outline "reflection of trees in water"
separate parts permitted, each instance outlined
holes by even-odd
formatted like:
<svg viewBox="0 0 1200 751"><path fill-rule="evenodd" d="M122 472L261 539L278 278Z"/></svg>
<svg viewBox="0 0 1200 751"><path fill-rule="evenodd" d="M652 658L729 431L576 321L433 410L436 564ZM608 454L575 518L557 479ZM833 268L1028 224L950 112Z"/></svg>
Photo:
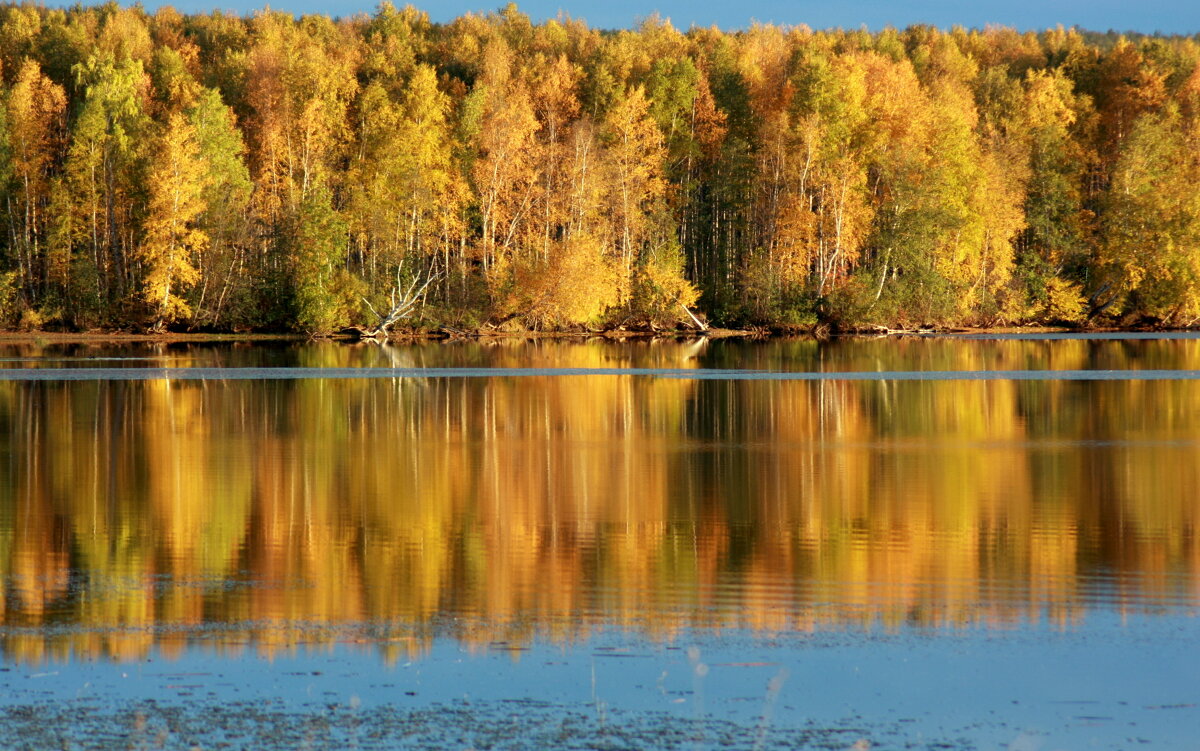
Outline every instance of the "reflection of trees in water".
<svg viewBox="0 0 1200 751"><path fill-rule="evenodd" d="M390 624L384 648L396 654L422 650L436 632L476 642L543 634L569 640L616 622L666 636L684 626L797 630L859 624L1005 624L1031 617L1070 621L1098 598L1121 609L1194 599L1197 466L1197 385L1190 382L981 381L891 382L694 381L625 376L482 379L0 383L0 573L6 586L0 612L7 652L32 661L67 652L135 658L157 643L171 650L194 640L275 650L327 639L380 640L370 624ZM627 349L559 344L432 349L313 348L288 356L296 365L346 366L385 363L667 367L718 366L735 350L719 341L698 352L694 345L663 343ZM1098 355L1095 343L1008 342L999 350L954 352L915 341L896 349L911 364L952 370L982 367L1079 367L1083 361L1130 364L1125 346ZM863 369L876 346L805 342L752 348L756 367ZM1193 367L1164 344L1133 351L1153 367Z"/></svg>

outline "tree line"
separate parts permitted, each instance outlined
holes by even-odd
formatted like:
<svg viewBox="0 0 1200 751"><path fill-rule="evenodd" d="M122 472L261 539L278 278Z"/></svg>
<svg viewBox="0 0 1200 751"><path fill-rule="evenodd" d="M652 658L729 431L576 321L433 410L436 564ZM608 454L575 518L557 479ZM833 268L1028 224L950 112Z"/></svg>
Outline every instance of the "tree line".
<svg viewBox="0 0 1200 751"><path fill-rule="evenodd" d="M1056 29L1041 33L913 27L876 33L762 25L737 33L697 27L683 33L655 16L632 30L600 31L570 17L534 24L514 6L437 25L422 11L382 3L373 15L336 19L263 11L248 17L102 6L55 9L29 4L0 6L0 326L123 327L326 332L359 321L415 278L431 279L422 314L427 324L555 329L589 326L673 326L698 309L716 323L788 326L1086 323L1188 325L1200 320L1200 47L1195 37L1129 37Z"/></svg>

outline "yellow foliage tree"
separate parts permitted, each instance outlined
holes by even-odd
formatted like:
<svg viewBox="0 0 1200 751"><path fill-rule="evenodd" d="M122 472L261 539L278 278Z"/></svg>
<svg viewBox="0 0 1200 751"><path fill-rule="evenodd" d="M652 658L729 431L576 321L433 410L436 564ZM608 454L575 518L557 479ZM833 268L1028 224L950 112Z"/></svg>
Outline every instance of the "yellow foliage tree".
<svg viewBox="0 0 1200 751"><path fill-rule="evenodd" d="M13 176L19 187L14 197L17 204L14 238L19 271L26 285L33 288L38 272L44 272L47 279L65 283L65 262L57 258L42 269L44 247L42 240L48 218L42 209L48 200L50 185L49 172L60 137L56 127L66 107L66 96L63 88L46 77L36 61L25 58L21 63L16 80L8 96L6 109Z"/></svg>
<svg viewBox="0 0 1200 751"><path fill-rule="evenodd" d="M611 308L618 303L619 272L605 255L603 245L594 238L580 234L552 245L549 264L535 264L518 269L516 289L522 291L521 299L516 302L525 321L539 328L595 323Z"/></svg>
<svg viewBox="0 0 1200 751"><path fill-rule="evenodd" d="M608 147L606 153L611 179L609 206L615 241L614 251L621 276L620 302L625 303L629 298L635 263L650 243L653 227L651 220L665 196L668 187L663 175L663 166L666 154L662 136L649 111L649 103L641 86L631 89L619 99L604 122L604 137Z"/></svg>
<svg viewBox="0 0 1200 751"><path fill-rule="evenodd" d="M436 74L430 66L417 65L400 102L396 102L381 83L372 82L363 91L358 103L360 126L359 157L352 163L347 191L351 230L361 256L362 273L370 285L392 284L395 269L411 256L423 263L426 256L440 255L442 267L449 267L450 242L446 227L447 217L454 217L461 179L452 166L446 115L448 108L447 97L437 89Z"/></svg>
<svg viewBox="0 0 1200 751"><path fill-rule="evenodd" d="M176 113L171 116L159 140L147 183L150 194L144 240L139 249L139 257L144 273L139 296L149 306L155 329L191 314L190 308L179 293L199 281L199 274L191 258L208 247L209 237L194 225L206 207L202 197L207 177L206 165L201 158L194 128L182 114Z"/></svg>
<svg viewBox="0 0 1200 751"><path fill-rule="evenodd" d="M1195 124L1186 122L1173 102L1159 112L1143 114L1135 121L1116 161L1104 217L1105 243L1100 249L1097 267L1105 284L1112 288L1113 310L1150 316L1174 325L1191 325L1200 319L1200 201L1195 188L1200 179L1200 145L1190 134L1195 132Z"/></svg>
<svg viewBox="0 0 1200 751"><path fill-rule="evenodd" d="M483 99L483 110L476 142L478 157L472 166L472 175L479 204L481 224L479 252L489 289L495 299L511 282L511 253L519 238L529 234L526 224L531 220L534 190L537 183L535 134L542 128L536 117L529 88L513 71L514 63L512 51L502 39L489 41L484 51L483 74L474 93Z"/></svg>
<svg viewBox="0 0 1200 751"><path fill-rule="evenodd" d="M254 173L259 205L264 218L271 223L297 210L311 188L329 184L338 169L347 139L349 102L359 87L354 72L358 47L342 36L344 29L323 18L307 15L299 24L288 14L263 12L253 20L255 42L246 59L246 93L255 113L249 123L257 156Z"/></svg>

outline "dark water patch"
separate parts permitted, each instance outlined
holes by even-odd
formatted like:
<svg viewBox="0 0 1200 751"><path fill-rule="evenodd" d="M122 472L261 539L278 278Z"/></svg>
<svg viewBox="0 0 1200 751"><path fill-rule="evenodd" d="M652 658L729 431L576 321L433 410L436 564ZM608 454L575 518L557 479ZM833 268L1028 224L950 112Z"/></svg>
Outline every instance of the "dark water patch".
<svg viewBox="0 0 1200 751"><path fill-rule="evenodd" d="M189 751L193 749L255 749L259 751L306 749L550 749L680 749L715 748L754 751L797 749L905 748L914 749L965 749L974 747L961 739L908 737L902 724L877 724L855 717L829 726L813 723L787 729L707 717L685 718L663 713L562 705L544 701L515 699L449 704L416 709L393 706L368 708L335 702L299 710L247 702L211 703L200 700L183 704L148 700L103 707L93 703L40 703L0 708L0 746L17 751L42 751L49 749L96 751L137 748Z"/></svg>

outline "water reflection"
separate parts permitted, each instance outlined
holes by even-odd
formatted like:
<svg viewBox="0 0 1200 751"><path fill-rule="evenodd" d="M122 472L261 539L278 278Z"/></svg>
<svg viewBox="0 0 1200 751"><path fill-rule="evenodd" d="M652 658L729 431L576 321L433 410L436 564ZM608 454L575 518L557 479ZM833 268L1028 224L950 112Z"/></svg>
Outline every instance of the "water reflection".
<svg viewBox="0 0 1200 751"><path fill-rule="evenodd" d="M123 659L197 643L270 652L306 643L353 639L378 644L388 657L420 653L439 634L477 644L542 635L570 641L598 628L628 626L665 639L682 627L757 629L764 632L901 625L1007 627L1037 619L1067 625L1093 609L1192 609L1197 604L1200 459L1200 385L1192 381L699 381L608 375L556 378L186 381L0 382L0 643L10 659L34 661L71 654ZM1200 341L859 342L839 348L813 342L697 345L370 348L285 346L276 350L201 348L152 353L176 361L348 367L384 358L393 363L581 367L853 367L1120 367L1193 368L1200 364Z"/></svg>

